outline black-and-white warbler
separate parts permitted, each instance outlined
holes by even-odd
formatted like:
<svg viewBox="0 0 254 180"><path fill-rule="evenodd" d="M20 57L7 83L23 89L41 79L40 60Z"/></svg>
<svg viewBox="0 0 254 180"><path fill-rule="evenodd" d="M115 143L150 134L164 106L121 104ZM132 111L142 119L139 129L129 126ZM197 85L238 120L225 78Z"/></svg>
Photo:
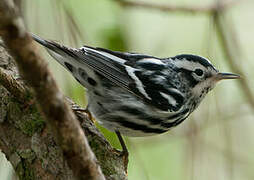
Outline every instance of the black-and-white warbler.
<svg viewBox="0 0 254 180"><path fill-rule="evenodd" d="M89 102L88 109L99 123L103 126L112 131L117 131L124 135L131 136L145 136L163 133L183 122L198 106L207 93L213 88L217 82L223 79L238 79L240 76L229 73L221 73L206 59L202 57L194 55L184 54L168 58L159 58L142 54L118 52L100 48L96 48L85 46L79 49L69 48L52 41L42 39L33 35L33 38L39 43L46 47L51 56L72 73L75 79L86 88Z"/></svg>

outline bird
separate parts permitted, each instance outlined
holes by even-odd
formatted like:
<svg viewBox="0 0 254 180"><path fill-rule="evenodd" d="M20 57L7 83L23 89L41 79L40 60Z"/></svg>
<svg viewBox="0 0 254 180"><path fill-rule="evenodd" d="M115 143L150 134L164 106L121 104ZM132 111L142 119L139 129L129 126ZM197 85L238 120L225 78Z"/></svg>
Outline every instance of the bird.
<svg viewBox="0 0 254 180"><path fill-rule="evenodd" d="M160 58L148 55L136 53L114 51L102 48L86 46L79 48L71 48L63 45L51 40L46 40L36 35L32 34L32 38L47 49L48 53L59 63L72 74L75 79L85 88L87 92L88 104L87 109L100 125L111 131L116 132L124 151L127 151L121 135L138 137L156 135L166 132L182 123L199 105L209 91L213 89L219 81L229 79L240 79L239 75L231 73L225 73L219 72L209 60L201 56L190 54L182 54L166 58Z"/></svg>

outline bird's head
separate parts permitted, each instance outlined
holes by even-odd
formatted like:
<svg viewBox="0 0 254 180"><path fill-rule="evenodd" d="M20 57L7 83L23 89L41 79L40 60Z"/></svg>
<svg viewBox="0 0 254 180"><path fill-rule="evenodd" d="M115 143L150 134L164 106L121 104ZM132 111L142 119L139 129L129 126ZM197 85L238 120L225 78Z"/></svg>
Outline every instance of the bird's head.
<svg viewBox="0 0 254 180"><path fill-rule="evenodd" d="M173 57L174 63L175 66L182 81L187 84L192 95L197 98L199 102L200 102L207 93L212 89L213 89L217 82L218 82L225 79L239 79L240 77L241 76L235 74L229 73L222 73L217 70L211 63L210 61L205 58L199 56L186 54L182 54L184 55L180 55Z"/></svg>

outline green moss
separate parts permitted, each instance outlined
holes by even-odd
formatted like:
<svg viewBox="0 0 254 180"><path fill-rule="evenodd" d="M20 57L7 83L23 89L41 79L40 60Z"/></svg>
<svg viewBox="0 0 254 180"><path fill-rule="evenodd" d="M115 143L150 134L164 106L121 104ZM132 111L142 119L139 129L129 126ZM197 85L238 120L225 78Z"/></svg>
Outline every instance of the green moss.
<svg viewBox="0 0 254 180"><path fill-rule="evenodd" d="M22 150L18 152L17 151L17 156L18 154L20 160L16 167L16 172L19 177L20 180L34 180L35 178L34 174L34 170L32 166L31 167L32 162L36 157L35 158L35 153L30 149L24 149L26 150Z"/></svg>
<svg viewBox="0 0 254 180"><path fill-rule="evenodd" d="M34 96L32 92L28 90L26 90L25 95L24 95L26 100L27 100L28 103L32 98L33 100Z"/></svg>
<svg viewBox="0 0 254 180"><path fill-rule="evenodd" d="M103 173L107 176L111 176L118 173L116 168L121 168L121 163L118 158L114 158L115 156L111 154L106 154L105 151L102 150L101 145L97 140L96 138L88 137L89 141L89 144L92 150L95 154L99 162L105 162L101 164L100 163ZM111 159L111 161L108 160ZM112 157L109 157L110 156Z"/></svg>
<svg viewBox="0 0 254 180"><path fill-rule="evenodd" d="M90 136L89 140L89 144L92 150L94 151L98 151L98 149L100 148L99 144L95 141L97 140L93 138L92 140Z"/></svg>
<svg viewBox="0 0 254 180"><path fill-rule="evenodd" d="M27 160L22 159L20 163L17 165L16 172L19 178L19 180L33 180L35 179L34 172L33 168L31 167L29 167L29 163L27 162L25 161Z"/></svg>
<svg viewBox="0 0 254 180"><path fill-rule="evenodd" d="M106 176L110 176L118 173L117 172L117 171L114 166L114 163L109 163L111 164L107 163L103 163L103 165L101 165L101 167L104 175L105 174Z"/></svg>
<svg viewBox="0 0 254 180"><path fill-rule="evenodd" d="M45 122L41 116L39 115L34 115L34 114L32 115L34 116L29 119L25 120L23 124L22 123L21 128L22 132L23 132L28 135L31 136L36 132L40 132L43 128L45 126Z"/></svg>
<svg viewBox="0 0 254 180"><path fill-rule="evenodd" d="M30 149L24 149L26 150L19 151L18 154L22 159L24 159L30 163L32 163L32 162L36 157L35 153Z"/></svg>
<svg viewBox="0 0 254 180"><path fill-rule="evenodd" d="M22 105L16 102L10 102L8 105L8 118L10 121L10 122L14 123L15 127L19 129L24 133L30 136L32 136L35 132L39 132L43 129L45 125L45 121L35 107L33 106L26 108L22 107Z"/></svg>

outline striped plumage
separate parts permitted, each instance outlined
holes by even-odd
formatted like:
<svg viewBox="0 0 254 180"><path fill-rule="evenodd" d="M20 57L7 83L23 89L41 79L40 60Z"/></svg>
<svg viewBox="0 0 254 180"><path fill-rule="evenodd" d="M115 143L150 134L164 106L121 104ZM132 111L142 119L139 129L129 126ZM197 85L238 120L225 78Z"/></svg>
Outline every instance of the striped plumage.
<svg viewBox="0 0 254 180"><path fill-rule="evenodd" d="M236 75L225 73L219 73L209 61L203 57L192 55L181 55L169 58L158 58L141 54L117 52L104 49L85 46L79 49L69 48L61 45L52 41L44 40L36 36L32 36L35 40L47 48L48 52L62 65L71 72L75 79L87 89L88 101L88 109L99 123L111 131L119 131L121 134L129 136L145 136L163 133L183 122L196 108L204 97L215 85L220 79L234 79L240 77Z"/></svg>

